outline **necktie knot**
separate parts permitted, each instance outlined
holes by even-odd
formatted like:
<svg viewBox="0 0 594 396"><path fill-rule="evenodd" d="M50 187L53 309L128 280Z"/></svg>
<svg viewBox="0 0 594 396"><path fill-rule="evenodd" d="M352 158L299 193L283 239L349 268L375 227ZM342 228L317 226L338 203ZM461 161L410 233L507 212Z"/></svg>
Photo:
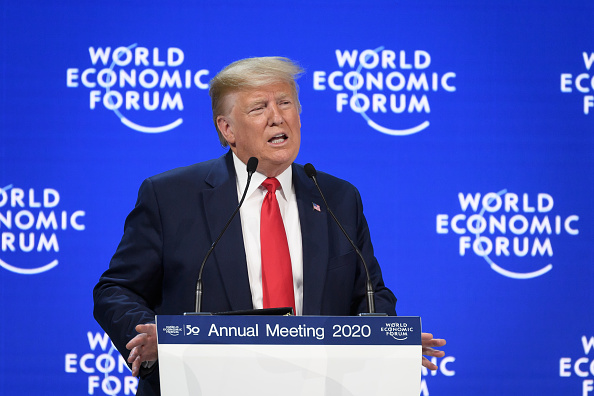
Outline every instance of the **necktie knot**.
<svg viewBox="0 0 594 396"><path fill-rule="evenodd" d="M280 182L275 178L267 178L262 182L262 186L263 186L267 189L269 193L275 193L275 192L280 186Z"/></svg>

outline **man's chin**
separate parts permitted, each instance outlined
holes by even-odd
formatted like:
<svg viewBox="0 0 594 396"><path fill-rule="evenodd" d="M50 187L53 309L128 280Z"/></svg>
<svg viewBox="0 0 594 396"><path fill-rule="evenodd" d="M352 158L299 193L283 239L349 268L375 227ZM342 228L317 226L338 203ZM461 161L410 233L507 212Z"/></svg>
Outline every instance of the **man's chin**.
<svg viewBox="0 0 594 396"><path fill-rule="evenodd" d="M259 164L258 169L261 173L263 173L268 177L275 177L279 175L283 172L290 167L294 160L291 156L289 159L285 159L281 161L267 160L260 160Z"/></svg>

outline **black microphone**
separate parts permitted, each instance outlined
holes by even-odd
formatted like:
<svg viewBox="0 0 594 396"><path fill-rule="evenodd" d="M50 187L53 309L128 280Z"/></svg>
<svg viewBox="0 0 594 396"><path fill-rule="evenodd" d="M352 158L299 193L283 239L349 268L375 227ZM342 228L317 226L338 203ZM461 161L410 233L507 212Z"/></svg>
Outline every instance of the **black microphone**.
<svg viewBox="0 0 594 396"><path fill-rule="evenodd" d="M250 157L247 164L248 177L245 189L238 205L216 239L211 245L202 262L199 273L198 279L196 285L196 289L195 312L197 313L201 312L202 304L202 275L205 264L215 247L225 232L242 205L247 193L253 173L256 171L258 164L258 159L255 157Z"/></svg>
<svg viewBox="0 0 594 396"><path fill-rule="evenodd" d="M374 291L367 264L366 263L358 247L356 246L332 211L327 202L317 181L317 171L311 163L308 163L303 167L308 177L312 179L318 190L323 200L328 211L356 252L364 267L367 278L366 286L367 296L367 302L369 314L375 314L375 310Z"/></svg>

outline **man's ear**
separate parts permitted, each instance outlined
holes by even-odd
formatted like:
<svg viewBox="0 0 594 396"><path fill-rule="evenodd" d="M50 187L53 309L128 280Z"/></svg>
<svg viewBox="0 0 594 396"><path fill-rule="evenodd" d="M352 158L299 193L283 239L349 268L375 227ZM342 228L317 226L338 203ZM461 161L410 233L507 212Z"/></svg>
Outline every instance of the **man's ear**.
<svg viewBox="0 0 594 396"><path fill-rule="evenodd" d="M233 129L229 122L225 116L219 115L216 120L218 129L222 134L225 139L226 139L230 146L233 146L235 143L235 137L233 131Z"/></svg>

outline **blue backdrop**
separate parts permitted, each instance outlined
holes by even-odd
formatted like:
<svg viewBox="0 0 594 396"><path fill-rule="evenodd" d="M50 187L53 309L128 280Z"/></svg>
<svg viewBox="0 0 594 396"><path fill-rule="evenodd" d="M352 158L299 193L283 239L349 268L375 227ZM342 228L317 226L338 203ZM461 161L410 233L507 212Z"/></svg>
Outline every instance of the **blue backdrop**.
<svg viewBox="0 0 594 396"><path fill-rule="evenodd" d="M386 283L398 296L398 314L422 316L424 328L448 340L447 357L438 360L440 371L423 374L422 395L594 395L594 237L594 3L590 1L383 1L219 2L145 1L60 2L3 0L0 11L0 393L8 395L42 394L76 395L131 394L136 385L92 315L92 288L106 267L121 237L124 219L133 206L141 180L158 172L223 155L211 119L207 83L220 69L234 60L251 56L282 55L296 60L308 71L299 81L302 107L302 147L297 161L349 180L359 188Z"/></svg>

